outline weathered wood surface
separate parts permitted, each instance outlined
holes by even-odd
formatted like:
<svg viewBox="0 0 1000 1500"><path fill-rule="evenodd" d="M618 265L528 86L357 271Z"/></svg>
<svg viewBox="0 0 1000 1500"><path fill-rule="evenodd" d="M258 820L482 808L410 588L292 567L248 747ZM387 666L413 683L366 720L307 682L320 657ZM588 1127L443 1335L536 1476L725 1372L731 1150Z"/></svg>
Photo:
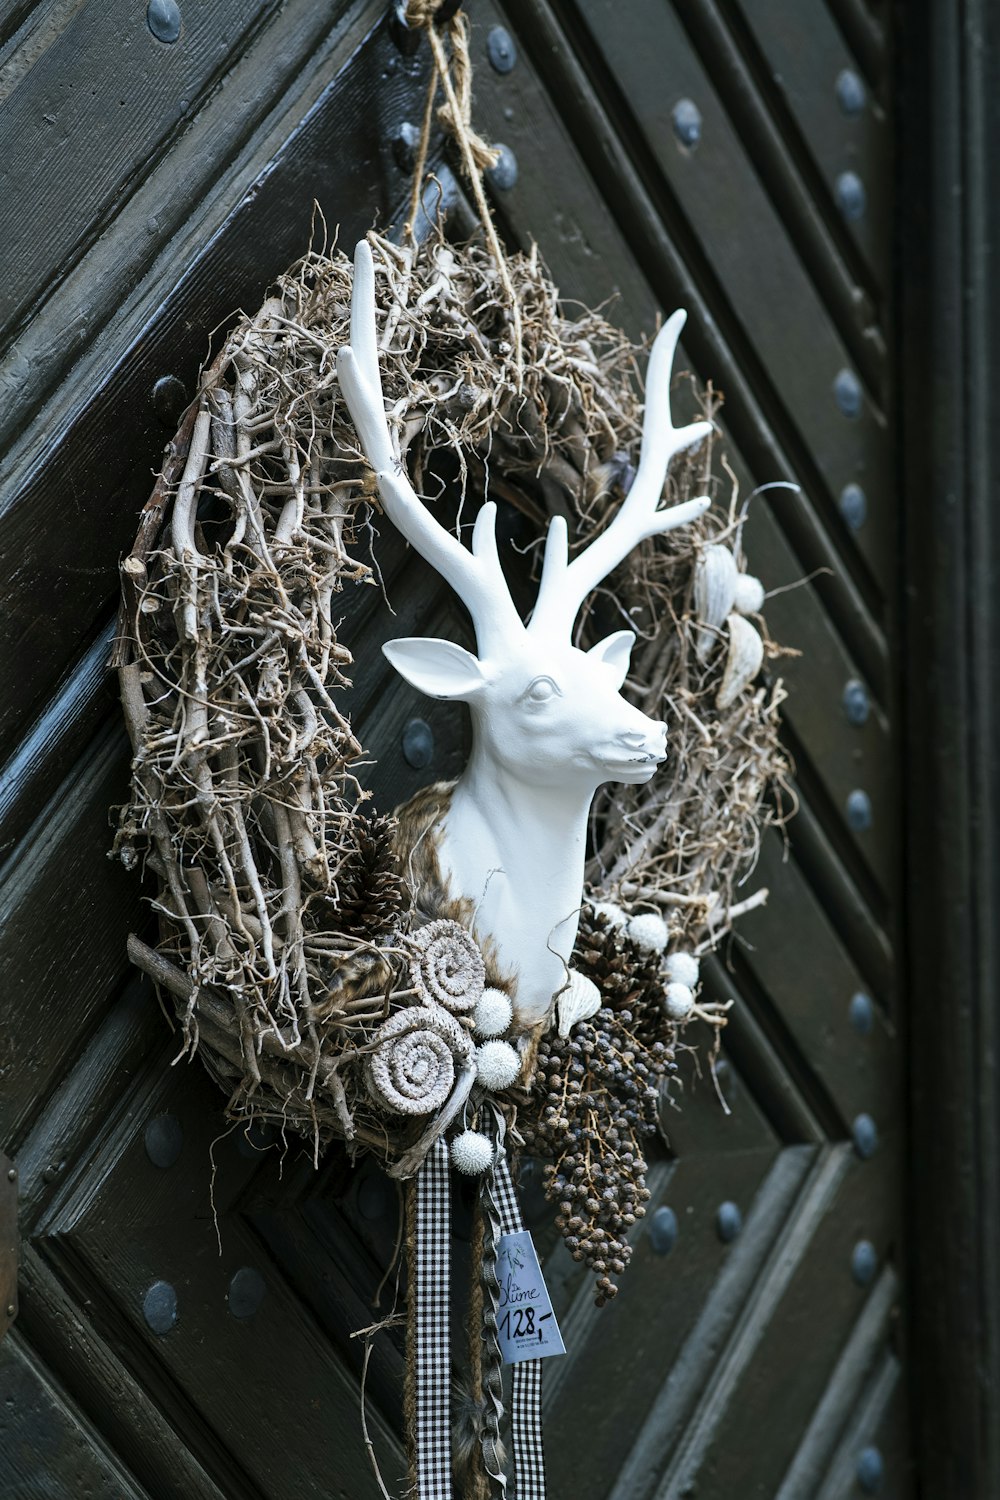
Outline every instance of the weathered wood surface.
<svg viewBox="0 0 1000 1500"><path fill-rule="evenodd" d="M684 361L724 390L726 443L743 491L780 477L804 488L754 499L746 539L775 634L803 653L782 663L801 811L788 854L769 838L756 877L773 895L705 976L713 996L738 999L717 1082L690 1069L655 1165L653 1207L673 1210L679 1231L671 1254L657 1255L644 1228L619 1300L599 1313L531 1187L525 1198L571 1353L545 1371L552 1491L609 1500L680 1496L847 1500L867 1444L883 1453L885 1495L914 1494L906 1411L910 1372L896 1340L903 1259L901 1033L908 1019L895 959L900 930L897 414L891 265L893 52L882 9L856 0L610 3L606 0L471 0L478 122L517 155L517 184L492 196L510 244L537 242L565 296L598 303L616 294L613 314L635 337L652 330L658 311L688 306ZM125 795L124 741L103 664L114 608L118 567L168 436L150 401L155 379L174 373L189 393L210 337L306 247L314 197L345 243L397 207L407 186L393 144L402 122L419 120L427 50L406 62L392 43L382 3L234 3L191 9L174 50L145 31L144 7L0 6L0 90L8 88L9 183L40 161L34 194L5 197L0 269L34 246L21 275L4 274L0 430L8 450L0 487L0 550L6 562L0 836L5 1013L0 1118L21 1172L24 1266L17 1332L0 1347L2 1488L32 1498L116 1494L166 1500L378 1494L359 1436L357 1327L376 1318L370 1302L393 1253L399 1220L395 1187L332 1150L318 1171L293 1146L223 1134L221 1096L196 1063L169 1067L177 1048L145 985L127 974L124 934L144 919L136 885L108 860L108 806ZM358 653L351 713L378 761L367 774L380 809L460 767L467 731L463 715L415 695L388 671L378 648L388 636L427 631L462 638L463 620L446 590L392 535L378 551L395 617L371 588L344 597L345 629ZM384 1338L369 1368L369 1421L388 1476L399 1468L401 1342ZM435 759L424 771L405 764L399 734L414 714L433 727ZM157 1280L177 1293L177 1325L153 1333L142 1304ZM502 75L487 63L486 35L497 24L512 32L518 62ZM234 1318L227 1298L238 1270L264 1293L251 1317ZM843 171L863 179L867 214L845 219L836 196ZM698 106L702 132L694 147L677 140L673 110L686 97ZM850 482L866 489L868 520L853 531L839 505ZM859 416L838 409L833 382L845 368L860 381ZM862 1160L851 1134L864 1114L877 1124L879 1148ZM836 89L844 70L862 81L862 107L845 113ZM864 723L848 718L843 691L856 680L869 695ZM735 1204L743 1229L730 1243L718 1234L721 1205ZM860 1241L872 1244L872 1277L860 1285L851 1268ZM149 1154L158 1130L180 1146L166 1166ZM870 827L848 816L848 797L869 794ZM871 1027L859 1031L852 998L871 996Z"/></svg>

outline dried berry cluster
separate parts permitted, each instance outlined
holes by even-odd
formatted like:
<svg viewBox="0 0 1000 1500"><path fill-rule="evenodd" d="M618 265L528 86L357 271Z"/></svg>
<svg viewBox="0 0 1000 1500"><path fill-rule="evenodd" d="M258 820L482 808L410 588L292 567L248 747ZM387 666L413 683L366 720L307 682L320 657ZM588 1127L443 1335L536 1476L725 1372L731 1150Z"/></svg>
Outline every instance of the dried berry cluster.
<svg viewBox="0 0 1000 1500"><path fill-rule="evenodd" d="M528 1107L518 1118L527 1151L546 1162L544 1180L547 1196L558 1205L556 1222L574 1259L585 1263L597 1276L597 1305L602 1305L617 1293L616 1281L630 1260L629 1230L644 1215L649 1193L644 1181L647 1165L641 1143L656 1131L663 1083L675 1069L674 1052L677 1030L662 1008L663 976L659 956L638 949L622 932L585 909L573 963L597 982L605 1005L590 1021L578 1023L566 1039L553 1032L542 1038Z"/></svg>

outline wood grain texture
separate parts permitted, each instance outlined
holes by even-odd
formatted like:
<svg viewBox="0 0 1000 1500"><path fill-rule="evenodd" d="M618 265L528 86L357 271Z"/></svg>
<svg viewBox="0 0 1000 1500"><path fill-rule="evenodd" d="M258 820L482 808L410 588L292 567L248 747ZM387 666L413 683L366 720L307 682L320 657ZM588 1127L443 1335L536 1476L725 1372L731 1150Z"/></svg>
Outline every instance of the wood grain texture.
<svg viewBox="0 0 1000 1500"><path fill-rule="evenodd" d="M814 495L808 472L800 472L801 451L790 452L787 434L774 430L772 409L757 394L755 376L749 379L719 320L712 296L685 260L676 237L678 219L656 201L636 167L572 42L576 34L571 15L561 26L545 0L509 0L504 12L521 36L552 103L534 105L535 114L551 116L548 132L571 143L572 154L583 161L597 188L598 215L612 218L625 228L631 254L655 289L658 306L687 307L686 348L697 369L710 375L726 394L727 425L752 472L765 479L794 479L803 483L807 499L822 497L822 482ZM857 552L838 517L830 516L827 530L808 503L784 508L780 518L805 574L816 572L816 591L869 683L880 698L888 691L888 653L880 604L869 599L852 577L850 557ZM534 179L535 220L542 220L552 199L546 179ZM524 138L526 152L548 133L539 118ZM507 134L519 117L516 95L505 102L514 119L495 130ZM528 179L520 196L516 186L508 197L512 208L530 197ZM497 203L502 216L507 214L505 193ZM586 240L582 236L577 253L586 254ZM530 224L533 216L525 213L521 221Z"/></svg>
<svg viewBox="0 0 1000 1500"><path fill-rule="evenodd" d="M621 129L636 132L634 151L653 192L662 191L661 208L701 284L707 288L715 320L725 329L756 395L792 452L813 504L837 527L836 498L846 484L860 481L876 496L889 491L891 474L883 417L874 391L861 392L862 379L769 199L744 139L691 48L673 7L664 2L624 13L609 0L580 0L579 15L590 31L594 48L619 92ZM894 535L891 507L871 508L868 522L855 537L865 562L855 570L863 583L866 563L884 594L892 566ZM678 141L672 111L681 98L694 101L702 117L700 142L689 150ZM844 417L834 398L834 381L845 370L860 377L857 416ZM655 163L659 184L649 174Z"/></svg>
<svg viewBox="0 0 1000 1500"><path fill-rule="evenodd" d="M149 400L155 380L167 370L192 384L211 328L231 322L236 305L257 306L271 279L308 248L314 194L349 240L369 226L376 194L391 201L402 194L403 181L387 144L373 137L369 101L389 59L387 38L344 55L363 39L364 31L341 38L340 76L272 154L241 179L235 204L212 205L218 217L199 244L177 246L178 259L157 269L153 296L141 300L126 334L117 326L88 350L81 384L74 382L59 418L33 428L12 458L0 496L0 553L9 563L0 657L8 712L0 735L0 753L13 745L79 651L79 644L110 612L118 591L116 560L131 544L137 513L147 497L164 438ZM403 111L419 90L419 77L411 71L400 74L380 107ZM36 605L42 595L49 603L43 612Z"/></svg>
<svg viewBox="0 0 1000 1500"><path fill-rule="evenodd" d="M93 1500L150 1500L149 1493L138 1485L115 1454L108 1449L90 1423L74 1407L18 1331L13 1332L0 1346L0 1481L6 1494L21 1500L74 1500L78 1496Z"/></svg>
<svg viewBox="0 0 1000 1500"><path fill-rule="evenodd" d="M57 1078L75 1057L128 967L124 948L127 932L139 918L139 893L135 879L107 858L111 835L107 810L125 797L127 763L123 730L118 725L99 739L40 814L16 856L7 865L0 897L0 971L7 1021L1 1061L0 1125L5 1141L16 1148L28 1122Z"/></svg>
<svg viewBox="0 0 1000 1500"><path fill-rule="evenodd" d="M907 15L903 126L913 143L903 183L903 234L910 251L902 313L904 366L910 373L904 414L906 511L906 794L911 810L907 854L908 936L911 982L909 1047L913 1141L910 1335L916 1373L914 1411L918 1469L927 1492L971 1499L1000 1487L1000 1426L995 1417L1000 1386L1000 1295L993 1267L1000 1236L1000 1091L997 1078L998 892L997 810L1000 805L996 685L1000 660L1000 630L995 583L1000 552L996 499L1000 470L1000 440L996 420L1000 335L994 256L1000 230L1000 206L989 175L1000 142L994 106L1000 90L1000 30L995 7L975 2L962 16L925 5Z"/></svg>
<svg viewBox="0 0 1000 1500"><path fill-rule="evenodd" d="M891 109L883 87L868 88L857 63L823 0L777 6L769 0L738 0L746 31L758 49L818 171L828 200L827 216L835 215L843 233L851 237L862 257L875 291L887 292L891 273L892 197L878 189L889 177L892 142ZM836 182L844 171L854 171L866 186L864 212L857 218L846 218L836 203ZM838 100L837 83L845 69L857 74L864 88L864 101L856 113L849 113Z"/></svg>
<svg viewBox="0 0 1000 1500"><path fill-rule="evenodd" d="M892 307L883 236L894 193L879 112L892 106L881 11L862 0L804 0L803 10L703 0L613 8L599 0L471 0L478 124L517 153L518 183L492 196L511 244L537 239L565 295L596 304L616 293L609 315L636 335L679 301L691 310L682 362L726 389L725 436L745 494L763 479L799 478L806 494L755 499L745 539L775 633L804 654L779 665L792 690L786 723L804 803L787 863L774 839L753 879L773 895L705 976L711 996L738 1000L717 1079L732 1114L683 1058L682 1113L663 1112L667 1144L652 1145L654 1204L673 1207L680 1227L672 1255L654 1256L644 1222L619 1299L601 1312L530 1184L523 1193L572 1354L546 1369L552 1491L603 1500L747 1497L824 1500L851 1495L859 1443L879 1442L887 1460L886 1493L909 1500L906 1351L896 1336L901 1245L897 1028L907 1021L893 950L899 935L897 687L893 629L897 590ZM125 1474L120 1494L179 1500L378 1494L358 1432L359 1326L394 1251L399 1202L383 1175L331 1150L318 1172L296 1146L258 1149L222 1128L222 1095L196 1062L169 1067L176 1050L147 986L125 975L123 931L142 917L134 884L107 861L106 806L124 786L100 653L117 586L115 572L166 437L148 401L154 379L170 371L190 390L211 330L258 304L271 277L305 248L314 194L347 244L406 189L392 144L402 121L419 118L426 55L404 63L389 38L382 3L230 4L184 18L186 32L112 151L101 153L119 109L115 57L142 54L143 6L126 17L93 99L75 119L90 197L65 193L66 217L28 282L33 311L0 361L0 428L10 447L0 498L0 548L9 576L0 655L6 663L0 839L9 852L4 960L18 1049L6 1122L20 1152L25 1238L23 1349L87 1451L75 1489L72 1436L40 1476L59 1495L102 1491L104 1472ZM439 581L384 525L377 551L393 615L375 587L342 595L343 633L357 654L351 712L374 762L362 771L379 811L462 765L465 711L418 697L387 669L383 640L423 632L463 639L464 617ZM26 102L59 82L86 6L0 7L0 74ZM369 1416L388 1467L398 1466L400 1338L387 1337L372 1359ZM882 216L845 226L830 195L841 157L862 173ZM853 58L865 76L872 108L855 122L833 112L836 71ZM856 424L835 412L827 377L853 364L872 398ZM146 1327L141 1298L156 1278L176 1287L179 1321L162 1337ZM230 1276L242 1266L262 1275L265 1297L251 1318L234 1319L227 1303ZM860 475L870 496L870 524L857 538L843 528L837 487ZM405 765L399 733L413 714L433 725L436 758L421 770ZM146 1126L165 1115L179 1123L182 1146L172 1166L156 1167L145 1148ZM671 108L683 91L702 109L702 143L685 156L672 133ZM497 22L513 30L519 61L501 75L485 59L486 32ZM845 1139L858 1111L874 1115L883 1144L863 1163ZM850 1278L850 1251L862 1236L875 1244L880 1274L867 1290ZM851 994L864 987L876 999L875 1030L860 1036L849 1024ZM872 796L873 828L850 828L844 802L855 786ZM868 720L851 725L841 703L850 678L869 688ZM715 1218L724 1199L742 1210L743 1232L724 1245ZM466 1253L467 1205L456 1199L456 1265ZM300 1455L290 1469L283 1434L294 1432ZM532 594L511 552L519 598Z"/></svg>
<svg viewBox="0 0 1000 1500"><path fill-rule="evenodd" d="M10 338L25 312L148 171L170 140L197 113L203 94L217 84L227 65L273 8L276 0L214 0L213 5L187 7L177 43L158 42L147 24L144 7L122 3L77 9L20 78L5 100L0 125L0 192L8 204L31 201L31 211L10 216L0 259L0 326Z"/></svg>

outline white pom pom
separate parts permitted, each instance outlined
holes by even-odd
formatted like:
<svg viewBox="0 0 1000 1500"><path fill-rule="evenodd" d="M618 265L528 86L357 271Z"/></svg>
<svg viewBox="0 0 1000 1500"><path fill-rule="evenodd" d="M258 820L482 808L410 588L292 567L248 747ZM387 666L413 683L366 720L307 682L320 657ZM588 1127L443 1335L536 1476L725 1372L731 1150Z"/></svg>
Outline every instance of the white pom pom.
<svg viewBox="0 0 1000 1500"><path fill-rule="evenodd" d="M484 1088L495 1091L500 1091L510 1086L519 1075L521 1066L520 1059L514 1048L507 1042L496 1040L486 1042L477 1049L476 1057L477 1077L479 1082Z"/></svg>
<svg viewBox="0 0 1000 1500"><path fill-rule="evenodd" d="M484 1038L500 1037L510 1026L512 1018L512 1005L508 996L501 990L494 988L487 988L476 1005L474 1013L474 1022L476 1034Z"/></svg>
<svg viewBox="0 0 1000 1500"><path fill-rule="evenodd" d="M691 990L697 985L699 978L699 960L692 954L685 951L675 951L667 956L665 962L665 972L668 981L686 986Z"/></svg>
<svg viewBox="0 0 1000 1500"><path fill-rule="evenodd" d="M465 1174L472 1176L482 1175L493 1163L493 1148L489 1139L483 1133L468 1129L458 1135L451 1144L451 1160L456 1169Z"/></svg>
<svg viewBox="0 0 1000 1500"><path fill-rule="evenodd" d="M595 916L605 918L612 929L621 928L627 921L626 913L616 903L599 901L591 903Z"/></svg>
<svg viewBox="0 0 1000 1500"><path fill-rule="evenodd" d="M734 607L740 614L751 614L760 612L763 606L765 598L765 591L760 579L742 572L737 579L734 600Z"/></svg>
<svg viewBox="0 0 1000 1500"><path fill-rule="evenodd" d="M661 952L665 949L668 938L667 926L661 917L652 913L644 913L633 916L628 922L627 930L629 938L641 949L652 952Z"/></svg>
<svg viewBox="0 0 1000 1500"><path fill-rule="evenodd" d="M664 1007L669 1018L675 1021L683 1021L690 1013L694 1004L694 998L691 990L687 985L673 981L666 986L664 997Z"/></svg>

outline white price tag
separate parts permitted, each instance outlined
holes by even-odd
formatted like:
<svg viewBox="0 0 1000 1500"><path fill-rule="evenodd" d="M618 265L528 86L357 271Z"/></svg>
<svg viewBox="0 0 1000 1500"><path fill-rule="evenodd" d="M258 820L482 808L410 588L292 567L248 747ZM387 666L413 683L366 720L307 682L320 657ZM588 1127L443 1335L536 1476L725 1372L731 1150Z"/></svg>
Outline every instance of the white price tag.
<svg viewBox="0 0 1000 1500"><path fill-rule="evenodd" d="M502 1235L498 1242L496 1270L499 1283L498 1329L500 1349L505 1363L514 1364L525 1360L567 1353L565 1348L544 1282L530 1233L524 1230L515 1233Z"/></svg>

